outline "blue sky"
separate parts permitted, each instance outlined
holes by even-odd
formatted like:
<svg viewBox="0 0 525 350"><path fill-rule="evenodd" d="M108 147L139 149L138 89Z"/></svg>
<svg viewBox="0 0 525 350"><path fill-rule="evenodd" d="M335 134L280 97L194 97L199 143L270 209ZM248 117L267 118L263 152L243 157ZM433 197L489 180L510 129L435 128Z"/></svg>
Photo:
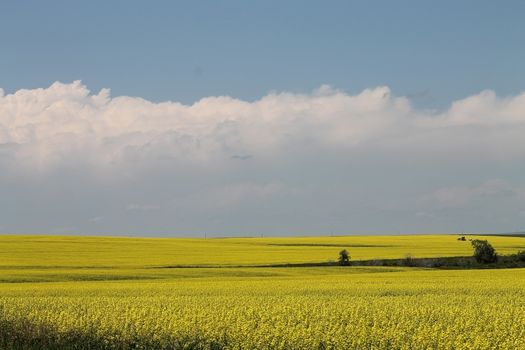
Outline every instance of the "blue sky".
<svg viewBox="0 0 525 350"><path fill-rule="evenodd" d="M82 2L62 1L13 1L0 3L0 31L3 35L0 59L0 86L8 92L24 88L48 86L55 81L69 82L80 79L94 91L109 86L115 95L139 96L153 101L174 100L189 103L206 96L227 95L250 100L258 98L273 90L307 92L325 83L354 94L368 87L387 85L398 95L410 95L416 105L431 108L442 108L452 101L490 88L502 95L517 93L525 88L525 46L521 43L525 30L525 3L521 1L335 1L328 2L314 1L190 1L95 1Z"/></svg>
<svg viewBox="0 0 525 350"><path fill-rule="evenodd" d="M525 229L525 50L525 2L521 1L190 1L2 1L0 11L0 232L37 233L179 236L358 234L442 232L505 232Z"/></svg>

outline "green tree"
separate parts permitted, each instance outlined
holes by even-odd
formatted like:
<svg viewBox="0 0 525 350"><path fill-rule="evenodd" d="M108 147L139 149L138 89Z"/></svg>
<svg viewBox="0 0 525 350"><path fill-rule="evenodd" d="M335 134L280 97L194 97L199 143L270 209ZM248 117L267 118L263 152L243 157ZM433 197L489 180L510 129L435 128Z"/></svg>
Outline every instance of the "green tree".
<svg viewBox="0 0 525 350"><path fill-rule="evenodd" d="M470 241L474 249L474 257L478 263L493 263L497 262L497 255L495 250L491 244L486 240L481 240L478 239Z"/></svg>
<svg viewBox="0 0 525 350"><path fill-rule="evenodd" d="M344 249L339 252L339 264L343 266L347 266L350 265L350 258L351 258L348 251L345 249Z"/></svg>

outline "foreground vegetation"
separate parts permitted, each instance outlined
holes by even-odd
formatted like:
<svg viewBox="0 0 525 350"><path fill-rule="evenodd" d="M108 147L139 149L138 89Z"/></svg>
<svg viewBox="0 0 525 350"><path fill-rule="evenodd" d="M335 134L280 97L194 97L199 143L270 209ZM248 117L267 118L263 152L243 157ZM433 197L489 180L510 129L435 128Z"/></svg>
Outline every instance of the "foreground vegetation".
<svg viewBox="0 0 525 350"><path fill-rule="evenodd" d="M0 287L0 344L2 348L18 346L23 348L162 349L317 349L321 348L354 349L525 349L525 270L458 270L454 271L344 267L324 268L273 268L229 269L229 275L214 276L214 269L208 270L209 276L150 281L88 282L5 284Z"/></svg>
<svg viewBox="0 0 525 350"><path fill-rule="evenodd" d="M392 248L399 260L418 249L418 257L434 256L432 243L447 256L455 256L464 248L467 256L472 254L470 243L458 241L452 236L405 236L379 239L375 237L345 237L269 239L200 240L209 249L213 244L219 251L210 251L210 260L201 259L201 264L217 266L196 268L165 268L161 266L195 265L192 249L186 251L186 255L152 256L137 249L137 259L131 259L125 245L134 246L136 240L63 237L20 237L0 237L1 244L12 246L12 251L1 250L0 285L0 349L15 349L495 349L516 349L525 347L525 269L447 270L392 266L263 267L236 267L232 266L286 262L286 248L296 262L308 263L314 255L316 261L336 260L341 247L332 242L343 242L351 253L360 249L360 255L372 259ZM162 244L171 252L190 246L199 254L199 240L146 240L142 244L146 252L161 251ZM525 247L524 238L490 237L498 252L515 253ZM261 255L244 260L248 254L243 251L235 255L237 245ZM301 260L297 247L305 251Z"/></svg>

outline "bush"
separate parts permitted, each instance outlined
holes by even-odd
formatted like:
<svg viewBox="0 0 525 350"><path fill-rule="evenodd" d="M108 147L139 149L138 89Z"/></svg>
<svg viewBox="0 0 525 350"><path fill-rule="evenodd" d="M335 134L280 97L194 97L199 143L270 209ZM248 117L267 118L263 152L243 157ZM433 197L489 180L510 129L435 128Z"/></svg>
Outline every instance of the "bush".
<svg viewBox="0 0 525 350"><path fill-rule="evenodd" d="M403 260L402 263L405 267L406 266L412 267L416 265L416 262L414 256L410 254L407 254Z"/></svg>
<svg viewBox="0 0 525 350"><path fill-rule="evenodd" d="M383 260L373 259L372 261L371 259L368 263L369 266L384 266L384 264Z"/></svg>
<svg viewBox="0 0 525 350"><path fill-rule="evenodd" d="M519 251L516 255L518 261L525 262L525 251Z"/></svg>
<svg viewBox="0 0 525 350"><path fill-rule="evenodd" d="M438 258L436 258L432 260L431 267L437 268L442 267L446 264L445 263L442 259Z"/></svg>
<svg viewBox="0 0 525 350"><path fill-rule="evenodd" d="M350 263L350 258L351 258L347 250L345 249L344 249L339 252L339 258L338 260L340 265L343 266L348 266Z"/></svg>
<svg viewBox="0 0 525 350"><path fill-rule="evenodd" d="M495 250L491 244L486 240L480 240L476 239L471 241L471 243L474 249L474 255L475 260L479 263L493 263L497 262L497 255Z"/></svg>

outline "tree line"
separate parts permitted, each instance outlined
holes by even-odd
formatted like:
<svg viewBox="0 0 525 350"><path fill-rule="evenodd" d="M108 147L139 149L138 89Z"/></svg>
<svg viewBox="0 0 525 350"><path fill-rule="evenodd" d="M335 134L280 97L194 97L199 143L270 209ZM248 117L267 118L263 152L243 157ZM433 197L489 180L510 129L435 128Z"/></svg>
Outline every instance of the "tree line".
<svg viewBox="0 0 525 350"><path fill-rule="evenodd" d="M504 267L522 267L525 263L525 251L519 251L515 254L508 256L502 256L498 255L494 247L487 240L475 239L470 241L473 251L472 257L478 265L497 264L500 259ZM466 267L471 266L470 261L463 258L452 257L444 258L430 258L420 259L426 263L422 265L418 265L418 260L411 255L407 255L401 262L402 265L407 266L440 267L452 266L459 267ZM344 266L352 265L350 253L346 248L339 252L338 261L339 265ZM375 261L368 261L368 266L376 262L376 265L385 265L386 261ZM459 241L466 241L466 238L463 236L458 238ZM363 262L356 262L353 264L363 265ZM395 262L390 265L396 265ZM395 261L397 259L391 259Z"/></svg>

